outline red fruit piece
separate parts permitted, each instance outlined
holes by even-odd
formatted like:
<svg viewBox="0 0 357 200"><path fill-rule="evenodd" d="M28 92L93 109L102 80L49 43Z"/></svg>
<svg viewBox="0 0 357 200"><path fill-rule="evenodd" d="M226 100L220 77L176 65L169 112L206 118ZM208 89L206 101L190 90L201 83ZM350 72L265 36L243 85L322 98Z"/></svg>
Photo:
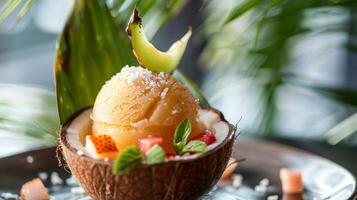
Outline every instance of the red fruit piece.
<svg viewBox="0 0 357 200"><path fill-rule="evenodd" d="M171 159L175 157L177 155L172 153L167 153L166 155L166 159Z"/></svg>
<svg viewBox="0 0 357 200"><path fill-rule="evenodd" d="M208 130L206 130L202 133L198 134L197 136L192 139L193 140L198 140L202 141L207 145L209 145L215 142L216 141L216 137L211 131L207 129Z"/></svg>
<svg viewBox="0 0 357 200"><path fill-rule="evenodd" d="M48 194L47 190L40 179L38 178L36 178L32 180L27 182L23 185L21 189L20 194L22 200L49 200L50 198L49 194Z"/></svg>
<svg viewBox="0 0 357 200"><path fill-rule="evenodd" d="M163 141L164 140L160 137L150 135L145 138L139 139L138 141L138 145L137 145L141 152L145 154L150 149L156 144L161 145Z"/></svg>

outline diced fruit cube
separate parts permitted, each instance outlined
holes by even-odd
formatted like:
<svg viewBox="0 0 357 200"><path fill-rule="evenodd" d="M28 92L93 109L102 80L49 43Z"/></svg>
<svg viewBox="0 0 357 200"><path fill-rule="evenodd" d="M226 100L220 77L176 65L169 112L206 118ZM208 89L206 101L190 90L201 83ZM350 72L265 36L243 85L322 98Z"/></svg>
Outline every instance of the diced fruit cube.
<svg viewBox="0 0 357 200"><path fill-rule="evenodd" d="M118 150L114 141L112 137L108 135L87 135L86 138L86 142L85 147L86 149L94 158L99 159L106 159L115 160L117 156L118 152Z"/></svg>
<svg viewBox="0 0 357 200"><path fill-rule="evenodd" d="M301 172L298 171L294 172L284 168L280 170L280 176L282 184L282 189L284 193L289 194L301 193L303 192L303 188L302 177Z"/></svg>
<svg viewBox="0 0 357 200"><path fill-rule="evenodd" d="M21 189L20 194L22 200L50 200L50 197L47 190L40 179L38 178L36 178L32 180L27 182L23 185Z"/></svg>
<svg viewBox="0 0 357 200"><path fill-rule="evenodd" d="M233 174L235 169L237 168L238 162L233 162L235 163L229 163L225 170L224 171L220 179L221 180L226 180L231 178Z"/></svg>
<svg viewBox="0 0 357 200"><path fill-rule="evenodd" d="M215 142L216 141L216 137L210 130L206 129L203 133L198 134L197 136L192 139L193 140L198 140L202 141L207 145L209 145Z"/></svg>
<svg viewBox="0 0 357 200"><path fill-rule="evenodd" d="M149 135L148 137L144 138L138 140L138 147L142 153L146 154L146 152L152 148L155 144L161 145L163 141L164 140L160 137L154 136Z"/></svg>

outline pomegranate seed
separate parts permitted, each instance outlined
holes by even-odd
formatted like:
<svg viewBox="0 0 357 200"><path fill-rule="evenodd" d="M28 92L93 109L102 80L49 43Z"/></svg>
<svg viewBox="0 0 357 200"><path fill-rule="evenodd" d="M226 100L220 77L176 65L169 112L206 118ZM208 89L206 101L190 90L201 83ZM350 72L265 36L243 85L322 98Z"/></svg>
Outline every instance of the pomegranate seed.
<svg viewBox="0 0 357 200"><path fill-rule="evenodd" d="M204 132L199 134L195 137L194 136L193 140L198 140L202 141L207 145L209 145L215 142L216 140L216 138L214 134L209 130L205 130Z"/></svg>

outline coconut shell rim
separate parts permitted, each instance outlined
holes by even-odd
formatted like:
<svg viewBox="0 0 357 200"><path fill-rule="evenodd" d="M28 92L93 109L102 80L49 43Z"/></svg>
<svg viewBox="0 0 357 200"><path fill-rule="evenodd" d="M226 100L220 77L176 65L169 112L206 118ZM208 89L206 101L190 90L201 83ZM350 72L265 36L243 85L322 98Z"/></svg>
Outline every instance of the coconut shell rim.
<svg viewBox="0 0 357 200"><path fill-rule="evenodd" d="M156 164L149 164L142 163L138 166L134 168L138 169L149 168L153 166L157 166L164 165L170 163L179 163L192 162L203 158L214 153L219 149L229 143L229 141L234 140L235 138L236 127L228 122L225 118L222 112L212 107L206 107L200 106L201 109L209 110L214 112L218 114L221 120L227 124L229 128L227 137L218 145L214 148L204 153L200 153L197 157L185 159L175 160L169 160L162 163ZM68 149L71 154L75 157L81 157L81 158L97 164L112 166L115 162L111 160L108 161L100 160L90 157L86 155L78 155L77 153L78 149L75 148L70 145L67 140L66 133L67 128L69 127L73 120L77 118L81 114L85 111L92 108L94 106L88 106L73 114L66 122L61 125L59 133L60 139L59 145L63 148L64 147ZM123 173L128 173L127 171Z"/></svg>

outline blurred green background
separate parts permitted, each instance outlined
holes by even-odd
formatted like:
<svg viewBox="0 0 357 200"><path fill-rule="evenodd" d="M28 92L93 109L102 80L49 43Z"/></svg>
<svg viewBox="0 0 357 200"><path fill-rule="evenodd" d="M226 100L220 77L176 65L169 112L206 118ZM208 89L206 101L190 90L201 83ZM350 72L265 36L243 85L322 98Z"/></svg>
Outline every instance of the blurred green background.
<svg viewBox="0 0 357 200"><path fill-rule="evenodd" d="M239 121L239 129L244 136L302 139L308 141L321 141L330 145L357 145L357 138L354 134L357 130L357 38L357 1L349 0L273 0L269 1L249 0L227 0L223 3L217 0L172 0L168 1L142 0L100 0L102 8L108 8L110 15L104 16L89 10L87 14L71 16L73 35L76 30L76 19L81 17L98 23L111 21L116 29L105 39L112 48L102 50L113 58L112 64L136 64L130 53L131 49L126 37L121 35L133 7L137 5L143 16L146 30L149 36L160 49L166 49L187 30L188 25L193 27L193 36L182 61L180 68L201 86L211 105L221 110L232 123ZM11 0L1 2L0 53L0 156L8 155L28 149L54 145L59 124L56 102L53 71L56 54L56 43L75 2L78 10L82 9L81 0L74 1L70 0ZM77 56L77 67L83 66L84 72L92 64L90 60L96 51L86 48L89 53ZM104 81L123 66L113 66L100 81ZM95 37L99 30L93 29L94 35L79 34L77 39ZM93 93L98 90L97 86L88 84L88 89ZM89 98L76 106L83 106L90 103L93 98ZM85 50L88 40L74 41L82 44ZM75 74L62 76L75 81ZM66 49L59 42L58 49ZM117 30L118 37L113 38ZM69 84L69 91L74 91ZM13 8L12 12L6 12Z"/></svg>

